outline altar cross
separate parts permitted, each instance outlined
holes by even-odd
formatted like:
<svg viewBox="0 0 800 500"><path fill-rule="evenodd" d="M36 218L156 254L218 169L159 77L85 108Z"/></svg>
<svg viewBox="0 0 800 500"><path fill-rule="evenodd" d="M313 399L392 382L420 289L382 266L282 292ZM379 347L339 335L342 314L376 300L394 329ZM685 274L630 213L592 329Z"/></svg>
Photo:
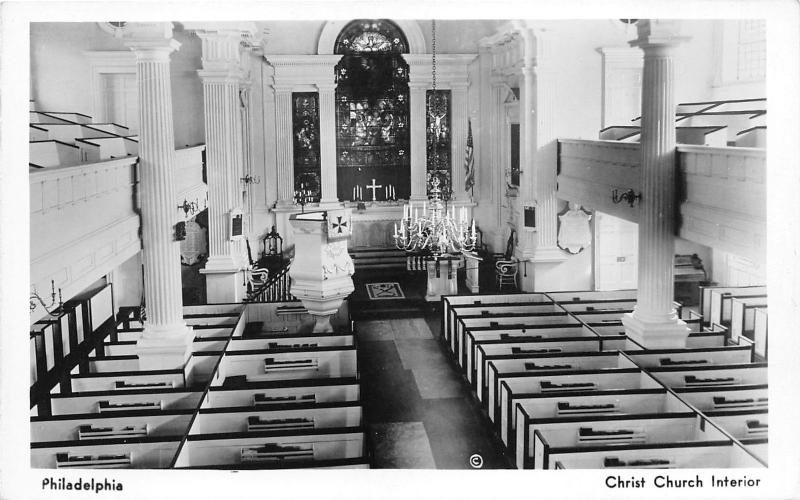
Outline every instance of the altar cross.
<svg viewBox="0 0 800 500"><path fill-rule="evenodd" d="M376 185L376 181L373 177L371 185L367 185L366 187L368 190L372 189L372 201L376 201L376 193L377 189L383 187L383 185Z"/></svg>

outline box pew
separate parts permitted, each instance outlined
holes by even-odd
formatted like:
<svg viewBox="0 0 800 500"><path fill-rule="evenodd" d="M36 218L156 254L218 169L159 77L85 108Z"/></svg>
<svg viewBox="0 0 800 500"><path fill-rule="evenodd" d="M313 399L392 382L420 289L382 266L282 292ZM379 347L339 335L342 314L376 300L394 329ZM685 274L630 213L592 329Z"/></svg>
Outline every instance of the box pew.
<svg viewBox="0 0 800 500"><path fill-rule="evenodd" d="M716 427L709 425L700 426L699 422L702 418L691 412L674 412L670 413L651 413L647 414L570 417L532 419L524 417L520 427L518 448L522 448L517 465L518 469L544 469L551 468L558 456L564 453L574 453L584 449L613 451L628 446L651 447L660 444L671 445L692 442L720 442L729 441L728 437Z"/></svg>
<svg viewBox="0 0 800 500"><path fill-rule="evenodd" d="M737 364L724 364L709 366L698 365L682 367L678 366L668 367L656 367L648 368L648 372L666 386L674 389L687 388L703 388L723 390L731 387L764 384L768 383L768 368L766 363L741 363Z"/></svg>
<svg viewBox="0 0 800 500"><path fill-rule="evenodd" d="M619 357L616 352L600 351L568 353L551 353L519 355L498 356L490 360L485 360L483 351L478 350L476 364L478 368L476 376L476 392L480 401L485 401L491 392L495 394L499 391L499 379L505 375L524 376L533 372L526 369L526 363L543 364L569 365L574 369L602 369L619 367ZM638 368L632 365L626 368Z"/></svg>
<svg viewBox="0 0 800 500"><path fill-rule="evenodd" d="M518 394L558 393L562 392L603 390L614 389L632 389L649 388L642 385L643 379L641 371L635 368L609 368L607 369L578 369L574 370L546 371L537 374L527 373L505 374L498 377L497 394L490 385L487 403L490 417L494 415L493 421L499 428L503 420L510 418L512 414L511 402L513 395ZM654 381L649 387L657 387Z"/></svg>
<svg viewBox="0 0 800 500"><path fill-rule="evenodd" d="M223 378L235 376L245 376L248 381L342 377L353 377L357 375L356 346L343 346L341 347L320 347L301 350L287 349L240 351L234 351L226 352L219 369Z"/></svg>
<svg viewBox="0 0 800 500"><path fill-rule="evenodd" d="M687 348L722 347L726 345L726 331L711 331L704 328L704 331L700 332L690 332L686 344Z"/></svg>
<svg viewBox="0 0 800 500"><path fill-rule="evenodd" d="M731 440L725 441L697 441L681 443L648 445L629 445L612 448L573 448L571 453L563 452L558 456L551 456L552 461L547 468L554 469L605 469L614 470L630 468L636 469L657 468L693 469L698 468L760 468L766 466Z"/></svg>
<svg viewBox="0 0 800 500"><path fill-rule="evenodd" d="M153 437L151 438L129 438L126 442L82 441L41 442L31 444L31 468L88 468L92 469L113 468L157 469L170 467L181 441L182 437Z"/></svg>
<svg viewBox="0 0 800 500"><path fill-rule="evenodd" d="M710 323L716 323L726 327L730 328L732 299L749 297L758 298L766 298L767 294L766 287L719 287L717 288L712 288L709 293L709 315L706 319L705 313L703 318Z"/></svg>
<svg viewBox="0 0 800 500"><path fill-rule="evenodd" d="M463 346L457 354L457 362L465 369L470 381L474 381L472 374L465 368L470 366L474 372L477 368L475 358L477 354L477 346L483 342L496 343L524 341L539 339L574 338L579 337L589 339L597 339L598 337L592 330L585 326L567 325L537 325L521 328L475 329L466 329Z"/></svg>
<svg viewBox="0 0 800 500"><path fill-rule="evenodd" d="M456 330L451 343L451 351L458 357L464 348L464 338L466 330L474 330L479 331L503 329L524 329L531 328L541 325L570 325L579 326L580 324L575 318L564 312L558 313L547 313L540 315L531 315L496 317L459 317L456 323Z"/></svg>
<svg viewBox="0 0 800 500"><path fill-rule="evenodd" d="M236 324L234 323L227 325L196 325L192 326L195 339L208 338L217 338L230 336Z"/></svg>
<svg viewBox="0 0 800 500"><path fill-rule="evenodd" d="M629 311L633 309L636 304L636 299L629 299L621 298L619 299L609 299L598 301L579 301L562 302L558 303L559 307L567 311L575 314L579 314L589 312L612 312Z"/></svg>
<svg viewBox="0 0 800 500"><path fill-rule="evenodd" d="M348 346L354 345L354 335L347 333L322 333L318 334L298 334L274 336L264 336L256 338L240 339L233 339L227 351L285 349L299 349L315 347Z"/></svg>
<svg viewBox="0 0 800 500"><path fill-rule="evenodd" d="M122 440L148 436L153 437L182 436L187 432L194 413L194 409L184 409L180 410L160 410L102 413L73 414L44 417L34 417L30 419L31 431L31 442L40 442L108 440Z"/></svg>
<svg viewBox="0 0 800 500"><path fill-rule="evenodd" d="M52 415L60 415L98 413L113 413L119 411L146 411L155 409L166 410L180 410L196 408L200 402L201 392L183 388L169 390L155 391L154 390L85 392L77 394L53 394L51 397ZM135 406L139 404L139 409L132 410Z"/></svg>
<svg viewBox="0 0 800 500"><path fill-rule="evenodd" d="M631 313L634 309L624 309L626 310L614 311L605 311L599 310L573 313L574 316L580 321L587 324L615 324L620 323L624 314Z"/></svg>
<svg viewBox="0 0 800 500"><path fill-rule="evenodd" d="M552 419L568 417L596 417L601 416L658 413L669 412L671 408L683 411L691 410L663 388L650 388L581 392L553 395L545 393L533 394L515 394L512 398L512 409L511 418L502 424L501 438L510 451L514 452L518 468L523 464L522 457L529 456L530 444L527 440L531 439L532 435L526 427L533 419ZM668 399L674 400L671 405L667 403Z"/></svg>
<svg viewBox="0 0 800 500"><path fill-rule="evenodd" d="M249 468L265 469L278 468L293 468L315 466L346 465L353 459L363 460L365 456L365 442L362 427L334 429L318 429L299 434L252 433L210 434L189 435L175 465L179 467L201 467L208 468L234 466L238 469Z"/></svg>
<svg viewBox="0 0 800 500"><path fill-rule="evenodd" d="M224 303L222 304L185 305L184 305L182 310L184 315L192 316L193 315L206 315L210 314L215 315L223 315L238 316L244 311L245 307L242 303Z"/></svg>
<svg viewBox="0 0 800 500"><path fill-rule="evenodd" d="M70 379L72 392L101 391L136 389L148 389L153 390L177 388L185 386L185 374L183 369L168 369L164 370L153 370L94 373L78 373L74 369Z"/></svg>
<svg viewBox="0 0 800 500"><path fill-rule="evenodd" d="M554 301L565 304L566 303L595 302L623 300L631 300L635 301L637 298L637 290L632 289L626 290L602 291L577 291L547 292L546 295Z"/></svg>
<svg viewBox="0 0 800 500"><path fill-rule="evenodd" d="M716 410L705 412L706 417L710 419L717 425L736 438L740 440L745 439L764 439L768 438L768 409L764 408L762 409L740 410Z"/></svg>
<svg viewBox="0 0 800 500"><path fill-rule="evenodd" d="M232 407L265 408L270 408L276 405L286 406L313 403L352 402L360 401L361 392L358 380L354 378L320 378L322 379L291 380L235 384L230 382L224 385L211 387L202 408Z"/></svg>
<svg viewBox="0 0 800 500"><path fill-rule="evenodd" d="M215 315L211 316L188 316L184 315L184 320L188 326L191 326L196 329L199 327L212 327L219 328L226 327L231 328L236 326L237 317L233 316L219 316Z"/></svg>
<svg viewBox="0 0 800 500"><path fill-rule="evenodd" d="M756 309L754 315L754 350L756 355L766 360L768 352L768 323L767 308L763 309Z"/></svg>
<svg viewBox="0 0 800 500"><path fill-rule="evenodd" d="M532 337L526 338L517 337L513 339L507 338L496 340L479 341L476 345L480 351L480 355L476 355L474 360L470 357L464 367L469 382L477 388L477 369L485 370L487 361L500 356L502 360L506 356L526 356L538 354L601 351L602 339L595 337L573 337L539 338Z"/></svg>
<svg viewBox="0 0 800 500"><path fill-rule="evenodd" d="M765 383L721 388L675 388L674 392L685 401L700 411L708 414L717 411L743 411L766 410L768 406L768 387Z"/></svg>
<svg viewBox="0 0 800 500"><path fill-rule="evenodd" d="M643 351L629 351L630 356L639 366L649 368L663 366L680 366L685 367L703 365L719 365L743 363L749 363L752 359L752 346L727 346L725 347L716 347L685 349L655 349Z"/></svg>
<svg viewBox="0 0 800 500"><path fill-rule="evenodd" d="M767 307L767 297L745 297L743 298L735 298L731 299L731 315L730 332L732 340L736 341L739 336L745 336L753 341L753 334L755 323L755 310Z"/></svg>
<svg viewBox="0 0 800 500"><path fill-rule="evenodd" d="M363 408L361 402L334 402L330 403L309 403L301 405L277 406L273 408L261 409L242 407L201 409L190 430L190 435L253 432L260 433L271 432L275 433L294 432L302 433L309 430L335 428L358 427L363 424Z"/></svg>
<svg viewBox="0 0 800 500"><path fill-rule="evenodd" d="M508 305L522 303L553 303L550 299L543 294L539 293L531 293L527 294L503 294L472 296L468 295L462 296L442 296L442 335L449 343L453 337L455 331L456 317L458 314L457 309L461 306L468 306L466 307L496 304Z"/></svg>
<svg viewBox="0 0 800 500"><path fill-rule="evenodd" d="M137 371L139 368L139 359L137 355L132 354L126 355L108 355L100 357L94 356L90 356L87 358L89 366L89 371L93 373L121 372L132 371Z"/></svg>
<svg viewBox="0 0 800 500"><path fill-rule="evenodd" d="M41 168L78 165L81 161L81 157L79 148L70 143L57 140L40 140L29 142L29 166Z"/></svg>

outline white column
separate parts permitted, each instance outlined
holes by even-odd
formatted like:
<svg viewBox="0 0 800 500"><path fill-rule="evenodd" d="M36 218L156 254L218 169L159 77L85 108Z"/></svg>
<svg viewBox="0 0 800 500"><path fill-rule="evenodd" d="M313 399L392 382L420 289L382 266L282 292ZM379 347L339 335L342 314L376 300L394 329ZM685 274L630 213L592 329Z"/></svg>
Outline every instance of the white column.
<svg viewBox="0 0 800 500"><path fill-rule="evenodd" d="M641 179L642 187L638 228L639 255L637 304L633 313L626 314L623 320L628 336L648 348L684 347L689 330L685 323L679 319L673 306L674 286L673 277L674 255L674 234L676 213L675 192L675 113L673 48L685 39L677 36L677 23L673 21L654 21L644 20L637 23L639 38L630 43L644 50L644 62L642 92Z"/></svg>
<svg viewBox="0 0 800 500"><path fill-rule="evenodd" d="M504 252L506 241L508 237L507 231L508 227L503 208L503 202L506 190L505 170L506 166L502 161L505 144L503 140L504 135L502 131L505 126L503 116L505 114L503 97L507 91L507 86L502 77L495 75L491 77L490 124L489 138L490 142L490 159L492 163L493 190L494 196L492 201L495 218L497 224L494 235L493 248L495 252Z"/></svg>
<svg viewBox="0 0 800 500"><path fill-rule="evenodd" d="M426 91L429 84L422 82L409 82L410 96L410 147L411 151L410 166L411 185L410 196L411 201L422 201L427 199L427 170L426 147Z"/></svg>
<svg viewBox="0 0 800 500"><path fill-rule="evenodd" d="M239 247L230 239L230 219L232 210L242 208L242 136L239 85L244 75L239 65L239 50L240 32L235 30L197 31L203 45L203 69L198 71L203 83L208 190L209 194L209 258L202 272L206 277L207 303L238 302L243 298L243 291L241 270L242 265Z"/></svg>
<svg viewBox="0 0 800 500"><path fill-rule="evenodd" d="M470 201L470 191L465 191L464 186L466 175L464 167L465 152L466 152L468 117L467 82L460 82L451 85L451 175L453 194L452 199L457 202Z"/></svg>
<svg viewBox="0 0 800 500"><path fill-rule="evenodd" d="M276 164L278 197L277 203L278 207L291 207L294 203L293 143L292 138L292 88L288 86L274 86L275 92L276 105L275 109L276 117L276 136L277 158Z"/></svg>
<svg viewBox="0 0 800 500"><path fill-rule="evenodd" d="M317 83L319 94L320 145L321 177L321 195L320 208L335 208L340 206L337 193L336 121L335 112L335 83Z"/></svg>
<svg viewBox="0 0 800 500"><path fill-rule="evenodd" d="M193 338L192 331L183 321L179 241L175 240L176 207L174 138L170 78L170 53L180 45L171 37L171 29L162 32L162 38L132 39L125 44L134 51L136 58L139 111L139 170L140 182L144 281L147 315L143 333L137 344L140 369L162 369L182 367L190 353L189 346Z"/></svg>
<svg viewBox="0 0 800 500"><path fill-rule="evenodd" d="M536 130L535 99L535 77L532 61L527 61L522 70L520 93L520 189L517 221L519 221L518 234L518 245L516 249L517 258L521 261L531 260L535 249L536 237L534 229L524 227L524 206L535 206L534 196L535 192L535 187L534 183L536 179L534 160L536 149L535 134ZM528 280L521 280L523 290L528 291L532 290L532 282Z"/></svg>

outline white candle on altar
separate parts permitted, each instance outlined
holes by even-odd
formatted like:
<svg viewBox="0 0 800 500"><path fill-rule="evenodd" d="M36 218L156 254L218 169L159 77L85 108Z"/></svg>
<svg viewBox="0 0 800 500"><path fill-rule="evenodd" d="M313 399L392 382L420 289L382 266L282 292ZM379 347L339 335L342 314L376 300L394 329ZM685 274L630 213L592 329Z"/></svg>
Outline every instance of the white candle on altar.
<svg viewBox="0 0 800 500"><path fill-rule="evenodd" d="M397 228L397 224L395 222L394 227L394 237L397 238L398 234Z"/></svg>
<svg viewBox="0 0 800 500"><path fill-rule="evenodd" d="M476 234L475 221L473 217L472 222L472 238L474 239Z"/></svg>
<svg viewBox="0 0 800 500"><path fill-rule="evenodd" d="M423 217L426 216L427 212L427 205L426 201L423 201Z"/></svg>

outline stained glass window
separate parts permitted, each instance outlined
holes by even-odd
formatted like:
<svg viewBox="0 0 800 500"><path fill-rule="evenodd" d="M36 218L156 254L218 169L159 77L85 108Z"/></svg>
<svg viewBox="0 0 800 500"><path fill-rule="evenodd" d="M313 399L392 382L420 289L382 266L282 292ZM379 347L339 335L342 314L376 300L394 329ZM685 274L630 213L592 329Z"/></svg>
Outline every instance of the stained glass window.
<svg viewBox="0 0 800 500"><path fill-rule="evenodd" d="M388 20L368 20L363 19L351 21L340 33L335 44L335 54L344 54L386 53L390 52L399 53L407 53L408 44L404 35L396 24Z"/></svg>
<svg viewBox="0 0 800 500"><path fill-rule="evenodd" d="M427 188L430 193L433 177L439 178L439 186L445 199L449 199L451 191L451 105L451 94L449 90L428 90L426 98L426 142ZM434 105L434 99L439 101Z"/></svg>
<svg viewBox="0 0 800 500"><path fill-rule="evenodd" d="M294 169L295 182L294 187L296 195L303 195L306 202L318 202L321 196L320 176L321 174L320 155L318 94L312 92L292 93L293 103L293 135Z"/></svg>
<svg viewBox="0 0 800 500"><path fill-rule="evenodd" d="M339 200L360 201L383 201L409 198L410 187L409 116L408 66L400 54L408 47L405 38L397 27L389 21L377 20L352 21L341 33L336 45L336 52L344 54L336 68L337 192Z"/></svg>

